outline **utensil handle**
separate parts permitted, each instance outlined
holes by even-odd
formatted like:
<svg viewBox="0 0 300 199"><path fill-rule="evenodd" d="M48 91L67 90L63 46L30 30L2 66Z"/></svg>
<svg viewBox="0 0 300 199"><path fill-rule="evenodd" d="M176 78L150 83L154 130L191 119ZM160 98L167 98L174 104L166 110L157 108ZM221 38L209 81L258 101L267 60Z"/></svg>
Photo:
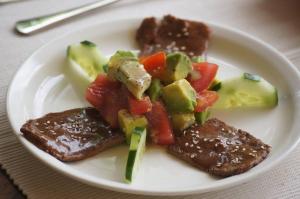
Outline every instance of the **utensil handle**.
<svg viewBox="0 0 300 199"><path fill-rule="evenodd" d="M16 30L19 32L24 34L28 34L41 29L55 23L66 19L83 13L91 10L111 4L120 0L103 0L101 1L89 4L72 9L52 14L29 19L20 21L19 20L16 24Z"/></svg>

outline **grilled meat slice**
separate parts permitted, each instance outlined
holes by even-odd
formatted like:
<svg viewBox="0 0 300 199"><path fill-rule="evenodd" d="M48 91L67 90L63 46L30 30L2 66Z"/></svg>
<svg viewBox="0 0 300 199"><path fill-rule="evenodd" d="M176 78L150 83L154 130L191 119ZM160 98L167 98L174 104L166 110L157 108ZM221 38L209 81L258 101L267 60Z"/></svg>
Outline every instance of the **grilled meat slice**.
<svg viewBox="0 0 300 199"><path fill-rule="evenodd" d="M181 136L176 139L175 144L168 146L168 152L202 170L206 171L213 175L223 177L231 176L245 172L261 162L266 158L270 151L271 147L244 131L230 126L217 119L213 118L208 120L202 125L194 125L183 131Z"/></svg>
<svg viewBox="0 0 300 199"><path fill-rule="evenodd" d="M136 39L140 47L142 57L159 51L171 52L175 52L179 51L184 52L191 57L202 55L202 53L206 50L208 41L210 37L210 30L206 24L199 22L177 18L171 15L166 15L161 21L157 21L154 17L146 18L144 19L136 33Z"/></svg>
<svg viewBox="0 0 300 199"><path fill-rule="evenodd" d="M94 155L106 149L123 143L125 140L123 133L118 130L111 129L111 127L102 120L97 110L93 108L79 108L70 110L62 112L54 113L50 113L40 118L27 121L21 128L20 130L23 134L25 138L41 149L47 152L61 161L77 161Z"/></svg>

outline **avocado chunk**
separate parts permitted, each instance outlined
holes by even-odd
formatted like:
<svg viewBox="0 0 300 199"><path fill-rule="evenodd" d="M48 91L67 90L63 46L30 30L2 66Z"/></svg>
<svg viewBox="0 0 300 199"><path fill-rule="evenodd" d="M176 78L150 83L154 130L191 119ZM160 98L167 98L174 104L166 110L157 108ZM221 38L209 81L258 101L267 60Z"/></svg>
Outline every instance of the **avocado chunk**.
<svg viewBox="0 0 300 199"><path fill-rule="evenodd" d="M136 127L146 128L148 123L146 118L143 116L134 116L129 113L126 109L123 109L118 112L118 119L120 126L122 130L125 134L127 143L129 144L130 143L131 135L133 131Z"/></svg>
<svg viewBox="0 0 300 199"><path fill-rule="evenodd" d="M126 51L118 51L117 53L110 58L108 65L108 75L111 79L115 79L118 80L124 84L125 84L128 89L137 99L141 99L143 95L144 92L149 88L151 81L151 77L144 68L143 65L138 62L138 60L133 53Z"/></svg>
<svg viewBox="0 0 300 199"><path fill-rule="evenodd" d="M151 84L148 90L149 98L150 96L151 101L157 101L161 94L162 84L161 84L159 79L153 79L151 82Z"/></svg>
<svg viewBox="0 0 300 199"><path fill-rule="evenodd" d="M183 79L187 77L188 73L192 70L192 63L189 57L182 53L181 53L175 52L177 53L172 53L167 55L166 64L166 69L163 75L162 80L165 84L169 84L177 80Z"/></svg>
<svg viewBox="0 0 300 199"><path fill-rule="evenodd" d="M187 128L193 124L195 123L195 118L194 113L173 113L175 114L171 114L171 119L173 128L178 131L181 131Z"/></svg>
<svg viewBox="0 0 300 199"><path fill-rule="evenodd" d="M196 112L195 114L195 118L197 123L202 125L203 124L204 124L207 119L208 119L210 115L210 111L208 110L207 110L200 112Z"/></svg>
<svg viewBox="0 0 300 199"><path fill-rule="evenodd" d="M190 112L194 111L194 107L196 104L196 92L186 79L182 79L174 82L162 88L162 96L165 103L169 111L174 113L178 113L183 112L183 113Z"/></svg>

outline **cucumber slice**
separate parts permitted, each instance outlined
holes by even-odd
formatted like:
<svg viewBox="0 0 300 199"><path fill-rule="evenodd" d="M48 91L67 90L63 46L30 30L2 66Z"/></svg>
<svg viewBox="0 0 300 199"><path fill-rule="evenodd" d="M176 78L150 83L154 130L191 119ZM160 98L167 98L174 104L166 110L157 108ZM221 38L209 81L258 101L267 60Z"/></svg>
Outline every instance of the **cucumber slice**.
<svg viewBox="0 0 300 199"><path fill-rule="evenodd" d="M221 86L222 86L222 82L219 80L218 79L214 79L210 86L209 86L208 90L216 91L220 90Z"/></svg>
<svg viewBox="0 0 300 199"><path fill-rule="evenodd" d="M275 107L278 103L278 98L277 89L268 82L262 78L256 75L253 75L248 73L244 73L241 77L238 77L222 81L221 88L217 91L219 95L218 101L214 104L213 108L218 109L223 109L241 107Z"/></svg>
<svg viewBox="0 0 300 199"><path fill-rule="evenodd" d="M192 57L191 59L193 63L198 63L205 62L205 58L202 56L194 56L196 57Z"/></svg>
<svg viewBox="0 0 300 199"><path fill-rule="evenodd" d="M137 173L143 154L145 150L146 140L146 128L136 127L133 131L131 137L129 152L127 160L125 176L125 182L129 183L133 182L132 181L135 177Z"/></svg>
<svg viewBox="0 0 300 199"><path fill-rule="evenodd" d="M105 63L106 65L108 61L107 59L100 51L95 44L89 41L83 41L78 44L69 45L67 51L67 55L69 62L69 68L74 77L75 78L79 77L78 78L87 83L89 83L95 80L98 74L103 73L105 73L105 67L104 69Z"/></svg>
<svg viewBox="0 0 300 199"><path fill-rule="evenodd" d="M206 110L202 112L196 112L195 114L195 118L197 123L202 125L203 124L204 124L207 119L208 119L210 115L210 111L208 110Z"/></svg>
<svg viewBox="0 0 300 199"><path fill-rule="evenodd" d="M150 97L151 101L157 101L159 98L161 94L161 90L163 86L162 85L159 79L154 79L156 78L152 79L150 86L148 90L148 93Z"/></svg>

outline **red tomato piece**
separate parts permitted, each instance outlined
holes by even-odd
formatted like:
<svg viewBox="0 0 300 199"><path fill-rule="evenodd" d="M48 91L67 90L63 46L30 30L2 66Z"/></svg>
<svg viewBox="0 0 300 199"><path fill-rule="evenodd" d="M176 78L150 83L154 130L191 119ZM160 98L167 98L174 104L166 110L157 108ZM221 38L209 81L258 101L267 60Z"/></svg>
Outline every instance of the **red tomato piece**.
<svg viewBox="0 0 300 199"><path fill-rule="evenodd" d="M166 145L174 143L174 138L173 133L168 115L166 110L162 103L158 101L154 102L153 103L151 112L146 113L146 117L149 123L150 135L151 138L154 143L162 145Z"/></svg>
<svg viewBox="0 0 300 199"><path fill-rule="evenodd" d="M102 107L99 111L100 111L101 115L104 119L107 122L112 126L110 127L116 128L119 126L118 119L118 114L119 110L127 108L127 102L123 95L122 94L121 88L119 88L114 90L113 91L112 89L110 93L109 91L105 97L104 103Z"/></svg>
<svg viewBox="0 0 300 199"><path fill-rule="evenodd" d="M120 85L120 83L115 81L113 81L107 78L107 76L103 75L98 75L94 82L91 83L87 89L86 92L85 96L87 101L96 108L98 108L98 109L102 107L106 93L112 89L118 88Z"/></svg>
<svg viewBox="0 0 300 199"><path fill-rule="evenodd" d="M128 98L129 108L130 113L134 115L141 115L148 112L152 110L152 104L150 99L149 96L145 96L143 99L139 100L135 98L135 97L130 94Z"/></svg>
<svg viewBox="0 0 300 199"><path fill-rule="evenodd" d="M94 82L92 82L90 86L87 89L86 94L86 98L89 103L99 110L100 113L104 120L107 122L114 128L118 127L118 111L121 109L126 108L127 104L127 101L123 94L121 84L120 82L110 80L107 76L103 75L99 75Z"/></svg>
<svg viewBox="0 0 300 199"><path fill-rule="evenodd" d="M156 53L147 57L140 59L140 61L144 66L145 70L154 77L156 77L158 78L162 76L164 72L166 65L166 54L163 52L159 52L157 53Z"/></svg>
<svg viewBox="0 0 300 199"><path fill-rule="evenodd" d="M197 104L194 111L197 112L201 112L207 110L205 109L211 106L217 101L218 97L218 96L217 92L214 91L210 91L206 90L197 94L197 99L196 97Z"/></svg>
<svg viewBox="0 0 300 199"><path fill-rule="evenodd" d="M207 89L214 79L216 75L218 69L218 65L206 62L203 62L199 63L193 63L193 70L189 76L188 75L188 80L192 86L197 92L198 93L206 89Z"/></svg>

